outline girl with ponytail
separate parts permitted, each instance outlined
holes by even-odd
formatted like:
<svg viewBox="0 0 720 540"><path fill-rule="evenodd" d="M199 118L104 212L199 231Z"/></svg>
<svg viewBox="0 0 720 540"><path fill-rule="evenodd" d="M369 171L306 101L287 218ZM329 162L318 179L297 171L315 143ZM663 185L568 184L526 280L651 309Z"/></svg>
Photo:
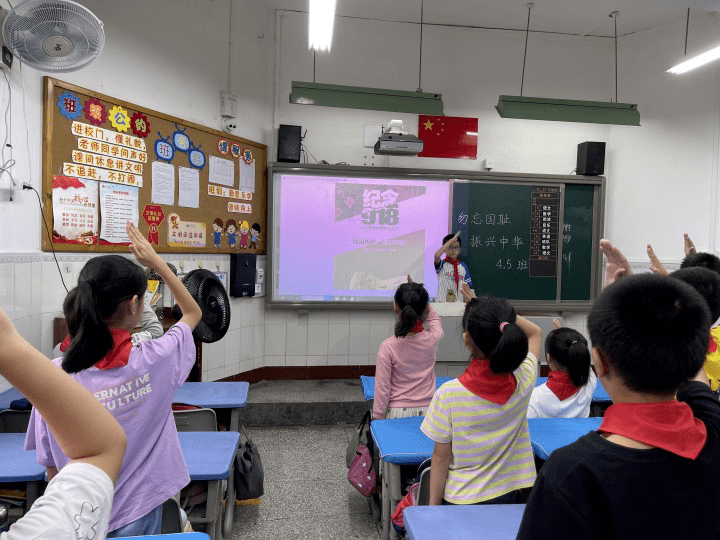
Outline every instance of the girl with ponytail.
<svg viewBox="0 0 720 540"><path fill-rule="evenodd" d="M394 304L393 309L397 317L394 336L387 339L380 346L377 357L373 413L374 419L396 418L424 415L436 388L434 369L435 357L438 343L443 335L440 318L428 303L429 296L423 285L409 281L399 286L394 296Z"/></svg>
<svg viewBox="0 0 720 540"><path fill-rule="evenodd" d="M591 401L598 380L591 368L591 356L587 340L576 330L569 328L559 328L549 333L545 343L546 359L551 370L546 383L538 386L533 390L528 409L528 418L589 418Z"/></svg>
<svg viewBox="0 0 720 540"><path fill-rule="evenodd" d="M466 304L463 320L463 340L473 359L463 375L442 385L435 394L420 430L435 442L430 475L430 505L449 504L515 504L519 490L533 486L536 475L527 422L527 406L536 381L537 359L541 349L541 328L516 314L514 307L504 299L486 296L472 299Z"/></svg>
<svg viewBox="0 0 720 540"><path fill-rule="evenodd" d="M92 393L124 430L127 440L127 449L116 485L108 537L160 534L163 502L177 494L189 481L171 409L176 389L184 382L195 362L196 353L192 333L201 318L200 308L184 286L135 226L128 222L127 233L132 243L129 248L138 263L154 270L168 286L183 314L182 318L161 337L133 345L130 333L139 323L144 307L143 297L147 286L145 271L133 261L118 255L97 256L89 260L80 273L77 286L68 293L63 306L71 340L63 356L53 361ZM41 414L33 408L25 443L26 449L35 449L38 463L46 467L50 480L69 462Z"/></svg>

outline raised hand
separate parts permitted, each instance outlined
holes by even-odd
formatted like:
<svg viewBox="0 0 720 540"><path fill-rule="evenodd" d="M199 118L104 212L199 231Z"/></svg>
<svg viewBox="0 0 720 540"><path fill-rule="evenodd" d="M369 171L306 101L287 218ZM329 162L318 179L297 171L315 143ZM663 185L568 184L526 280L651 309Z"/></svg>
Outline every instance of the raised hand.
<svg viewBox="0 0 720 540"><path fill-rule="evenodd" d="M627 259L618 248L613 245L609 240L603 239L600 243L600 250L606 256L605 277L605 286L610 285L622 277L633 274L631 268Z"/></svg>
<svg viewBox="0 0 720 540"><path fill-rule="evenodd" d="M654 273L661 275L668 275L667 271L657 257L654 252L652 247L649 243L647 246L647 254L650 259L651 263L650 270Z"/></svg>
<svg viewBox="0 0 720 540"><path fill-rule="evenodd" d="M142 265L157 270L159 265L164 265L164 261L156 253L151 245L138 229L131 221L126 222L126 231L132 243L129 247L130 252L134 255L135 259Z"/></svg>
<svg viewBox="0 0 720 540"><path fill-rule="evenodd" d="M460 287L460 291L463 297L465 303L476 297L475 293L464 280Z"/></svg>
<svg viewBox="0 0 720 540"><path fill-rule="evenodd" d="M685 256L686 256L697 253L696 248L693 242L690 238L688 234L689 233L684 233L684 252Z"/></svg>
<svg viewBox="0 0 720 540"><path fill-rule="evenodd" d="M553 318L553 320L552 321L555 328L558 329L562 328L562 321L558 318Z"/></svg>

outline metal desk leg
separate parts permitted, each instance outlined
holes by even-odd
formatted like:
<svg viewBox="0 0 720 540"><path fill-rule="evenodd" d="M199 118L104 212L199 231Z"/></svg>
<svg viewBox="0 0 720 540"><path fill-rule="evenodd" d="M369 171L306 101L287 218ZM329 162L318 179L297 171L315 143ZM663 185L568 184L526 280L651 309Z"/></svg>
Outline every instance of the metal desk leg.
<svg viewBox="0 0 720 540"><path fill-rule="evenodd" d="M239 423L240 408L231 408L231 418L230 422L229 431L239 432Z"/></svg>
<svg viewBox="0 0 720 540"><path fill-rule="evenodd" d="M382 481L382 523L383 527L382 536L382 540L390 540L392 528L391 521L392 512L402 498L401 489L400 466L396 464L388 463L383 460L382 465L383 476Z"/></svg>
<svg viewBox="0 0 720 540"><path fill-rule="evenodd" d="M229 475L227 481L227 493L226 491L224 521L220 515L218 522L223 521L222 532L222 536L226 538L230 536L232 529L234 518L234 513L236 497L234 482L234 474L235 460L234 458L232 464L229 470Z"/></svg>
<svg viewBox="0 0 720 540"><path fill-rule="evenodd" d="M35 481L31 482L26 482L26 512L30 510L34 502L38 497L39 491L39 487L38 482Z"/></svg>
<svg viewBox="0 0 720 540"><path fill-rule="evenodd" d="M220 504L222 496L221 492L222 480L213 480L208 482L208 492L206 504L205 519L207 523L206 528L206 532L209 536L211 540L219 540L223 537L217 534L221 520L221 506Z"/></svg>

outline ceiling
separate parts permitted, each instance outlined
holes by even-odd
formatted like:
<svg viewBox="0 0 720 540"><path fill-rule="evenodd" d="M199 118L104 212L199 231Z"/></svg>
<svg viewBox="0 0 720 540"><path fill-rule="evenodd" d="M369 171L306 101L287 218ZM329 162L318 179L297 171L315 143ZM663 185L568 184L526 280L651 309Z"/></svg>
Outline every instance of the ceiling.
<svg viewBox="0 0 720 540"><path fill-rule="evenodd" d="M530 19L530 30L537 31L613 37L614 27L610 13L618 11L618 35L625 35L687 20L687 7L691 8L690 25L694 17L708 17L708 11L720 11L720 0L535 0ZM423 0L423 22L430 24L435 24L525 30L528 12L527 0ZM420 22L421 0L337 0L337 16L368 18L393 21ZM307 12L308 0L267 0L272 8Z"/></svg>

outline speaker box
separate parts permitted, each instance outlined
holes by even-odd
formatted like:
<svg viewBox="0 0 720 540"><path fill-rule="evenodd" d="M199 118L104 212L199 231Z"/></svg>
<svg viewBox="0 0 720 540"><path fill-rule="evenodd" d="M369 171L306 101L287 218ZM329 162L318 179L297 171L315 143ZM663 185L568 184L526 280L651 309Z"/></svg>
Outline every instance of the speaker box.
<svg viewBox="0 0 720 540"><path fill-rule="evenodd" d="M257 254L233 253L230 257L230 295L234 297L255 296L256 271L257 265Z"/></svg>
<svg viewBox="0 0 720 540"><path fill-rule="evenodd" d="M289 125L280 124L278 128L278 152L277 161L281 162L300 163L301 134L301 126Z"/></svg>
<svg viewBox="0 0 720 540"><path fill-rule="evenodd" d="M605 150L606 142L597 142L587 141L582 143L578 144L577 161L577 169L576 171L578 175L590 175L588 176L602 175L604 172Z"/></svg>

